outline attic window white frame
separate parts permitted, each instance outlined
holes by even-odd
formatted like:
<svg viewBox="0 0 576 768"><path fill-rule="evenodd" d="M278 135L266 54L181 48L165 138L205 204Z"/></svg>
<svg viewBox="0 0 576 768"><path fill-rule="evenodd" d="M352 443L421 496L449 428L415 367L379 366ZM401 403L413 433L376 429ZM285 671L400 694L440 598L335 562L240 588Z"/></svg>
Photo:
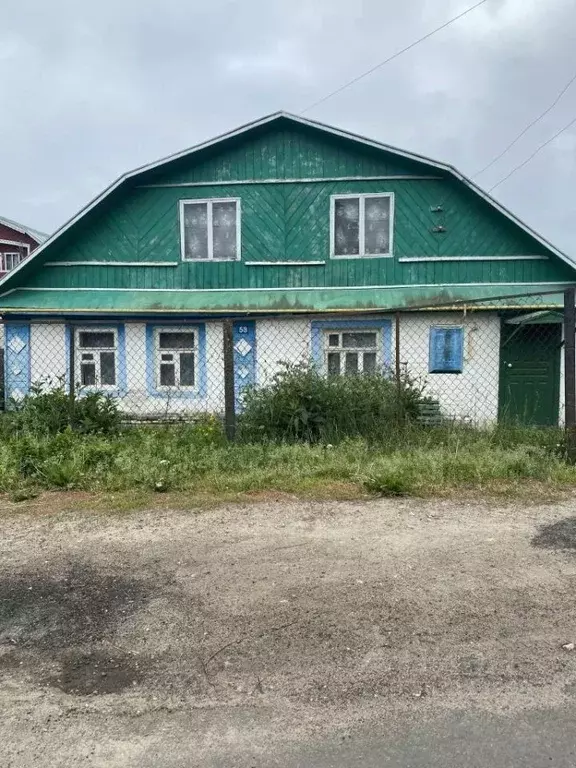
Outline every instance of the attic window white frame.
<svg viewBox="0 0 576 768"><path fill-rule="evenodd" d="M336 259L392 258L394 251L394 244L393 240L395 205L394 193L389 192L381 193L366 193L335 194L330 196L330 257ZM365 198L389 198L390 202L389 213L389 248L387 252L377 254L371 253L369 254L365 253ZM343 199L359 199L359 254L336 254L335 233L335 201Z"/></svg>
<svg viewBox="0 0 576 768"><path fill-rule="evenodd" d="M240 260L241 256L241 203L240 198L234 197L225 197L223 198L209 198L187 199L179 201L180 242L181 260L186 263L209 262L220 262L229 263ZM214 203L236 203L236 254L234 259L213 258L213 217L212 208ZM192 204L207 204L207 221L208 257L204 259L194 259L186 258L185 251L185 225L184 218L185 206Z"/></svg>
<svg viewBox="0 0 576 768"><path fill-rule="evenodd" d="M17 267L28 255L28 253L23 253L20 251L6 251L1 254L1 263L2 271L8 272ZM12 266L9 267L7 263L7 257L12 257Z"/></svg>

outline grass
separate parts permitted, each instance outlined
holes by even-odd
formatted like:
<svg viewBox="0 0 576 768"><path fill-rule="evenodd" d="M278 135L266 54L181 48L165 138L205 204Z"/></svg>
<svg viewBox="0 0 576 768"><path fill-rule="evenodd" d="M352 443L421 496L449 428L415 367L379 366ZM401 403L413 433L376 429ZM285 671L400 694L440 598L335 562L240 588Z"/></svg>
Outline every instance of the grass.
<svg viewBox="0 0 576 768"><path fill-rule="evenodd" d="M194 426L130 428L115 436L85 435L69 431L50 436L24 433L5 435L0 444L0 489L15 502L35 503L34 495L47 490L67 491L74 502L127 508L182 506L202 506L224 501L253 500L285 493L308 498L356 498L364 496L451 496L464 493L522 497L535 495L549 497L576 486L576 468L564 462L561 453L562 434L557 430L517 429L476 430L464 427L412 428L390 429L377 443L359 439L345 440L336 445L296 443L228 444L213 423Z"/></svg>

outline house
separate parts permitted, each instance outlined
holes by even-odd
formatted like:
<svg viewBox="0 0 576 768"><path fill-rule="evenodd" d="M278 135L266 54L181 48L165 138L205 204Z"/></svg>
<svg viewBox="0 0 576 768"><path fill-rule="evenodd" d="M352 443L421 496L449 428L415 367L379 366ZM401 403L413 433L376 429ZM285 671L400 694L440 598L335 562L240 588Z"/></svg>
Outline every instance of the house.
<svg viewBox="0 0 576 768"><path fill-rule="evenodd" d="M47 239L47 235L32 229L9 219L0 217L0 277L14 268L41 244Z"/></svg>
<svg viewBox="0 0 576 768"><path fill-rule="evenodd" d="M546 425L558 422L560 404L562 292L576 281L576 264L451 166L298 116L278 112L122 176L56 232L0 282L0 308L6 328L6 397L21 399L33 383L61 380L85 390L98 389L118 397L125 412L144 417L224 410L224 319L231 320L236 403L241 408L244 387L266 385L285 362L311 361L330 375L404 371L421 380L446 414L465 421L489 423L504 415Z"/></svg>

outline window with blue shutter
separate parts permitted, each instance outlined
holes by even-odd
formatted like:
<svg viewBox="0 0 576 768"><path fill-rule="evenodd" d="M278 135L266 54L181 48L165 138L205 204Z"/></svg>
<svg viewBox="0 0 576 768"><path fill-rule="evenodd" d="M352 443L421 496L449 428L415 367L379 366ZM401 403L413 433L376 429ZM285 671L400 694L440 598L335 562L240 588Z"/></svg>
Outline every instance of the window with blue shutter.
<svg viewBox="0 0 576 768"><path fill-rule="evenodd" d="M459 327L432 327L430 331L429 368L429 373L461 373L463 369L463 328Z"/></svg>

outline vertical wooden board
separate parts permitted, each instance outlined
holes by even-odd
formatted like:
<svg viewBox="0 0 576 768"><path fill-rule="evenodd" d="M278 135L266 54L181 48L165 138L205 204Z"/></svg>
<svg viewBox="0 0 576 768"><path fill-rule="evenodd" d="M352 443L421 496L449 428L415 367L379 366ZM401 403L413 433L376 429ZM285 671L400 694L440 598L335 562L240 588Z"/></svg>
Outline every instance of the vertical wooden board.
<svg viewBox="0 0 576 768"><path fill-rule="evenodd" d="M8 400L12 400L18 403L29 391L31 379L30 323L17 323L7 322L5 326L5 378L6 396Z"/></svg>
<svg viewBox="0 0 576 768"><path fill-rule="evenodd" d="M240 413L243 406L243 394L246 388L256 385L256 360L257 352L256 323L252 320L241 319L233 323L233 351L235 407L236 413Z"/></svg>

